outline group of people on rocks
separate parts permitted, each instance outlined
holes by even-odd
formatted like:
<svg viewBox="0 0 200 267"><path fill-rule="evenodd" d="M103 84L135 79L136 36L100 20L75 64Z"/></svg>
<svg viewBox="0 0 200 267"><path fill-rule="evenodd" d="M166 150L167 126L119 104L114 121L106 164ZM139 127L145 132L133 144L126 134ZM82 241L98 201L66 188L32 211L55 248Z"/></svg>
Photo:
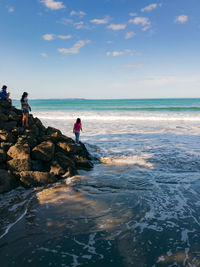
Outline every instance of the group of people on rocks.
<svg viewBox="0 0 200 267"><path fill-rule="evenodd" d="M29 113L31 110L31 108L28 102L28 93L26 92L25 91L22 95L21 100L20 98L22 113L22 127L28 127L28 117ZM80 132L81 130L82 132L82 126L80 117L79 119L78 117L76 121L74 124L73 128L73 132L75 135L75 141L78 145L79 144ZM9 102L12 106L12 99L10 98L10 94L11 93L7 92L7 86L5 85L3 85L1 90L0 93L0 99Z"/></svg>

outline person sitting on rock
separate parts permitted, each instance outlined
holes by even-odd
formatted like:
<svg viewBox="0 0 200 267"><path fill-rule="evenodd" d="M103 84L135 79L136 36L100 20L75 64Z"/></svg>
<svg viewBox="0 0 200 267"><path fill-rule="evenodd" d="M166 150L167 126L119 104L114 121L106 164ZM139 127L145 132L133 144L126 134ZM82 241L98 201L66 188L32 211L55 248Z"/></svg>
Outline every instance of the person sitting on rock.
<svg viewBox="0 0 200 267"><path fill-rule="evenodd" d="M81 120L80 118L77 118L76 123L75 123L73 128L73 132L75 135L75 141L78 145L79 143L80 131L82 131L82 127Z"/></svg>
<svg viewBox="0 0 200 267"><path fill-rule="evenodd" d="M10 98L10 94L11 93L7 92L7 86L5 85L4 84L0 93L0 96L2 100L6 100L7 101L12 105L12 100Z"/></svg>
<svg viewBox="0 0 200 267"><path fill-rule="evenodd" d="M31 112L31 108L29 104L28 103L28 93L26 92L24 92L21 98L21 102L22 114L23 115L22 118L22 127L28 127L28 116L30 110Z"/></svg>

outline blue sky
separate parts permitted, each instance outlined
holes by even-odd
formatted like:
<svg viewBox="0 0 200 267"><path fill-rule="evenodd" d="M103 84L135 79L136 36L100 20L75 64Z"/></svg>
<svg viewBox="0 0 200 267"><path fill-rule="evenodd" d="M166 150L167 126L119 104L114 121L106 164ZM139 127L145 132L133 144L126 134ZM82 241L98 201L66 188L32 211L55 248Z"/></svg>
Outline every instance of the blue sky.
<svg viewBox="0 0 200 267"><path fill-rule="evenodd" d="M84 0L0 0L0 53L1 57L0 72L0 85L7 84L13 98L20 98L23 91L28 91L31 98L136 98L196 97L200 97L200 15L200 0L165 0L161 1L139 0L104 0L100 1Z"/></svg>

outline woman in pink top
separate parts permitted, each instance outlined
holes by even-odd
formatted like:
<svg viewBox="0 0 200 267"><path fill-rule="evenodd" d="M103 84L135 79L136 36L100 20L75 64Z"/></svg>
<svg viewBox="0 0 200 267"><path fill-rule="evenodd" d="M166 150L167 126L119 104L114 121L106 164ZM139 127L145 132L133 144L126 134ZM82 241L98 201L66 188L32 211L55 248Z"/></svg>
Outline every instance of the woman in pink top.
<svg viewBox="0 0 200 267"><path fill-rule="evenodd" d="M78 144L79 143L80 131L82 131L81 119L79 118L77 118L76 123L74 125L73 132L75 135L75 142Z"/></svg>

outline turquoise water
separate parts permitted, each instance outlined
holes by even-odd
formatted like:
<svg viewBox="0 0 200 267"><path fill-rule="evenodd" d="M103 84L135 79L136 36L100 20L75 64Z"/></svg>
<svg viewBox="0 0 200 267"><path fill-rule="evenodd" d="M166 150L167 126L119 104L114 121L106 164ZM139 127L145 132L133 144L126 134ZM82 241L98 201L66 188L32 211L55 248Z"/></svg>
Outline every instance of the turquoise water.
<svg viewBox="0 0 200 267"><path fill-rule="evenodd" d="M59 129L68 136L74 138L72 128L76 118L80 116L83 126L83 130L80 137L92 154L100 158L100 164L95 163L93 171L87 172L81 170L79 175L53 185L48 189L40 188L27 190L20 188L0 196L0 251L1 265L5 267L14 266L31 267L56 266L67 267L71 266L98 267L136 267L185 266L200 267L200 244L199 240L200 224L200 99L160 99L138 100L80 100L30 100L34 115L41 119L46 126L52 126ZM19 105L19 101L14 103Z"/></svg>
<svg viewBox="0 0 200 267"><path fill-rule="evenodd" d="M61 99L39 100L31 100L29 101L34 111L55 111L53 110L62 111L68 110L71 111L75 110L84 111L123 111L136 111L169 112L200 112L200 98L196 98L194 99L125 99L113 100L99 100L77 99ZM19 101L14 101L14 105L19 106Z"/></svg>

